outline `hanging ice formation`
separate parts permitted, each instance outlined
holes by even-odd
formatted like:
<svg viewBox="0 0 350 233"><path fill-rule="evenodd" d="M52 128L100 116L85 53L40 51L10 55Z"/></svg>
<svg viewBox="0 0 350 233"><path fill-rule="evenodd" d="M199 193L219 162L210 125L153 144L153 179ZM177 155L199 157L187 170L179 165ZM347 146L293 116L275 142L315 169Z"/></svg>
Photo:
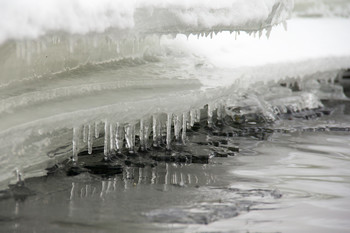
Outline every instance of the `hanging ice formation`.
<svg viewBox="0 0 350 233"><path fill-rule="evenodd" d="M333 53L331 59L326 59L324 54L319 54L320 59L306 56L299 59L278 56L272 51L290 47L287 42L273 41L274 33L285 35L277 29L270 35L272 27L288 20L294 4L292 0L260 0L184 1L138 0L128 1L100 0L84 1L26 1L15 0L0 4L0 30L0 189L15 177L14 172L21 173L26 177L43 175L47 166L63 159L70 158L77 162L79 152L86 151L91 155L96 147L103 147L104 157L108 160L112 154L126 150L130 153L145 151L150 148L164 146L170 151L173 143L186 143L186 130L205 117L210 128L214 119L222 119L226 116L240 116L255 111L260 111L267 121L274 120L279 112L320 107L319 96L328 94L322 91L328 83L320 81L336 77L338 70L349 64L350 52L346 49ZM286 88L274 86L280 83L288 85L296 82L303 91L297 95ZM290 28L298 33L299 26L292 23ZM26 12L20 18L17 13L19 7ZM347 35L336 37L349 41ZM258 48L271 48L265 53ZM242 32L252 35L248 40ZM251 60L250 55L263 60ZM342 25L349 25L348 21L341 21ZM261 39L252 37L257 33ZM262 31L269 39L263 38ZM42 14L36 13L40 7ZM330 30L337 29L329 25ZM289 64L292 59L295 66Z"/></svg>

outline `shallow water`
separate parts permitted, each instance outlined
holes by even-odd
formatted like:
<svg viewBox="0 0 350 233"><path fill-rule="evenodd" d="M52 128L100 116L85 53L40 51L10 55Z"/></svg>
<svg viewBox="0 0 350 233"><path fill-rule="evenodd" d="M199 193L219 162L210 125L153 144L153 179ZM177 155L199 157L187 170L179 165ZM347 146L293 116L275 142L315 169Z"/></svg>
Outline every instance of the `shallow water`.
<svg viewBox="0 0 350 233"><path fill-rule="evenodd" d="M163 162L146 159L146 154L136 158L122 158L129 161L122 165L123 172L107 176L83 172L75 176L67 176L64 168L58 169L44 177L27 179L24 186L18 185L0 193L0 232L237 232L348 232L350 228L350 122L348 101L327 103L333 114L312 119L289 118L280 120L271 125L264 125L269 129L262 132L243 134L239 136L217 136L213 133L202 130L190 133L187 146L195 154L207 153L223 157L213 157L208 162L199 160L200 163ZM221 153L229 147L239 147L239 153Z"/></svg>

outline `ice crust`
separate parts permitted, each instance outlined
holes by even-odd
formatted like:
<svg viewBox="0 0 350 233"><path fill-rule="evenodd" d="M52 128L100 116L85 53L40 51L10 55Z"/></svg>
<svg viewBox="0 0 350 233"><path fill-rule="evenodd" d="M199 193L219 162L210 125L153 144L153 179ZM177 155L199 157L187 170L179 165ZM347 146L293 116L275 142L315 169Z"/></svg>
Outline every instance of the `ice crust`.
<svg viewBox="0 0 350 233"><path fill-rule="evenodd" d="M178 135L184 127L184 119L190 125L199 120L199 110L208 104L207 116L218 109L224 114L226 106L252 105L273 121L277 113L273 109L280 108L282 112L285 106L276 100L281 99L296 109L320 107L319 97L328 95L320 91L321 87L313 84L314 80L333 81L340 69L349 68L350 60L350 36L346 29L350 27L350 19L294 19L289 22L287 33L281 24L271 32L270 27L285 20L291 12L293 1L197 1L122 1L96 1L21 1L1 2L0 11L6 20L0 22L0 69L0 189L10 180L15 180L14 171L22 173L24 177L43 175L47 166L70 156L76 157L80 150L91 150L92 145L105 145L105 155L118 148L118 140L126 139L131 148L136 133L144 144L151 129L158 135L164 131L169 142L174 137L185 140L187 134ZM275 88L281 82L293 85L296 81L303 89L303 94L297 95L288 92L289 88ZM25 10L21 17L15 18L20 8ZM339 94L336 98L345 98Z"/></svg>
<svg viewBox="0 0 350 233"><path fill-rule="evenodd" d="M265 26L270 26L285 20L293 7L293 0L252 0L248 1L238 0L202 1L196 0L192 1L178 0L174 1L150 0L132 0L126 1L98 0L14 0L1 2L0 14L2 18L0 25L0 43L13 39L36 39L40 36L50 33L62 32L72 34L85 34L93 32L101 33L107 30L131 30L132 34L143 33L163 33L192 32L196 31L201 32L227 27L229 29L259 29Z"/></svg>

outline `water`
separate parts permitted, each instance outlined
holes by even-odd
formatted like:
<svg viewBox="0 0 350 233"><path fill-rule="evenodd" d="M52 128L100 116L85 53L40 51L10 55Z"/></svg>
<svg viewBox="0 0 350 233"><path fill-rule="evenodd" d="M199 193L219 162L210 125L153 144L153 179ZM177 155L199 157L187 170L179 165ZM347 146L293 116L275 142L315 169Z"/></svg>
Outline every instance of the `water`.
<svg viewBox="0 0 350 233"><path fill-rule="evenodd" d="M305 119L296 114L286 117L275 122L255 125L222 126L217 129L208 129L204 123L187 132L188 140L186 144L172 144L172 153L154 149L146 154L126 154L114 158L113 163L100 162L104 156L102 149L95 148L93 155L81 153L79 159L82 167L78 168L68 164L62 164L51 169L48 176L28 179L6 191L0 192L0 232L348 232L350 228L350 159L350 134L349 130L350 104L348 100L324 102L331 114ZM235 134L228 134L219 133L229 129L234 129Z"/></svg>

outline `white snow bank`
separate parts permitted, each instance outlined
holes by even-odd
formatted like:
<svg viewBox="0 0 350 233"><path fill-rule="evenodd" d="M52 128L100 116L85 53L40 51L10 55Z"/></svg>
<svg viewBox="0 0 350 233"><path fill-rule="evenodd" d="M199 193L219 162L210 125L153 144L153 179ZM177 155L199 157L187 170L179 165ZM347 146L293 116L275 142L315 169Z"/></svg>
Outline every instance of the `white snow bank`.
<svg viewBox="0 0 350 233"><path fill-rule="evenodd" d="M36 39L40 36L47 34L67 33L72 34L85 34L93 32L101 33L107 30L123 30L133 34L144 33L155 33L200 32L216 30L224 28L233 30L238 29L255 30L282 22L287 19L293 7L293 0L224 0L216 1L208 0L204 1L170 0L166 1L158 0L35 0L12 0L0 2L0 44L8 40Z"/></svg>

